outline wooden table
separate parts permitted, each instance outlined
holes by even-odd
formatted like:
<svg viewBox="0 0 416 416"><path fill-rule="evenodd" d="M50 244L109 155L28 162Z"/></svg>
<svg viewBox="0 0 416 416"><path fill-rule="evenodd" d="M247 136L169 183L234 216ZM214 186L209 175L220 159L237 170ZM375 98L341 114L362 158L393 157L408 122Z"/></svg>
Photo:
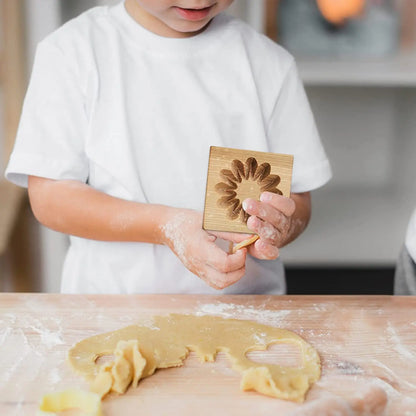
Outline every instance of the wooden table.
<svg viewBox="0 0 416 416"><path fill-rule="evenodd" d="M146 319L155 315L165 315L171 312L202 315L209 314L229 318L245 319L291 330L302 336L318 350L322 360L322 379L312 387L304 404L297 404L263 396L253 392L240 392L239 387L240 375L231 369L224 353L220 353L215 363L200 364L192 352L184 367L157 371L155 375L143 380L137 389L130 389L124 396L107 398L104 402L105 415L263 415L330 415L328 402L344 403L372 386L385 392L388 398L385 415L416 415L416 298L377 296L372 297L322 296L228 296L146 295L124 296L24 294L0 294L0 415L34 415L41 397L45 394L70 388L89 388L84 381L72 372L66 361L67 350L76 342L91 335L117 329ZM297 365L297 352L275 346L268 351L252 353L253 360Z"/></svg>

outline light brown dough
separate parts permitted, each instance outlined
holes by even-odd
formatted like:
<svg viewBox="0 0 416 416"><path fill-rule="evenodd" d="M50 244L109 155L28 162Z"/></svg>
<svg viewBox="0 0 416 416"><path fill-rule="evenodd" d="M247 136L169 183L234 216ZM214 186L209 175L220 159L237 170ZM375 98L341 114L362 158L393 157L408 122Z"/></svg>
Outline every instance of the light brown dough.
<svg viewBox="0 0 416 416"><path fill-rule="evenodd" d="M118 342L113 354L115 359L110 363L102 365L97 376L91 384L91 390L102 397L111 391L121 394L125 393L129 386L137 387L139 381L143 375L143 371L146 365L146 359L141 355L138 344L138 340L122 341Z"/></svg>
<svg viewBox="0 0 416 416"><path fill-rule="evenodd" d="M92 383L92 390L104 396L108 391L124 392L130 384L135 387L140 379L151 375L158 369L181 366L191 350L204 362L214 360L218 352L225 352L230 360L233 368L242 373L240 388L244 390L254 390L269 396L298 402L302 402L312 383L320 378L320 358L315 349L298 335L288 330L276 328L249 321L222 318L213 316L201 316L173 314L154 317L150 326L130 326L116 331L94 336L83 340L70 349L68 358L72 367ZM273 364L262 364L249 360L246 355L249 351L266 350L271 344L286 343L297 345L302 357L302 365L298 367L289 367ZM98 357L114 355L115 361L100 366L97 362Z"/></svg>
<svg viewBox="0 0 416 416"><path fill-rule="evenodd" d="M260 237L258 235L254 235L248 239L241 242L232 247L231 252L233 254L235 254L238 250L248 246L256 242Z"/></svg>

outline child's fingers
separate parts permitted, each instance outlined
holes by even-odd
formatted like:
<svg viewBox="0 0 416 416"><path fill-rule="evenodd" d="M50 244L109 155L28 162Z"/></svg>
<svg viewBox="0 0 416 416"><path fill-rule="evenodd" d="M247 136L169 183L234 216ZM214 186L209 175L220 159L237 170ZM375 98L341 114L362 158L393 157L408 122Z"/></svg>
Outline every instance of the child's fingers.
<svg viewBox="0 0 416 416"><path fill-rule="evenodd" d="M243 249L234 254L228 254L214 244L210 244L207 248L205 265L204 270L204 280L211 286L217 289L223 289L233 284L242 278L245 273L245 263L247 254L247 250Z"/></svg>
<svg viewBox="0 0 416 416"><path fill-rule="evenodd" d="M280 195L269 192L263 192L260 196L260 201L264 203L269 204L275 208L280 211L285 215L289 217L292 216L296 208L296 205L293 199Z"/></svg>
<svg viewBox="0 0 416 416"><path fill-rule="evenodd" d="M187 267L213 288L219 290L229 286L241 279L245 273L245 262L247 253L246 249L239 250L237 254L228 254L216 245L212 240L208 239L201 243L191 254L187 256Z"/></svg>
<svg viewBox="0 0 416 416"><path fill-rule="evenodd" d="M254 232L261 238L264 243L269 244L276 246L280 246L283 238L283 233L277 228L269 222L264 221L255 216L251 216L247 223L248 228Z"/></svg>
<svg viewBox="0 0 416 416"><path fill-rule="evenodd" d="M229 254L225 252L216 246L207 253L206 264L216 270L224 274L239 270L245 267L246 253L247 251L244 249L238 250L238 252L234 254Z"/></svg>
<svg viewBox="0 0 416 416"><path fill-rule="evenodd" d="M254 244L250 246L248 250L250 254L251 255L256 258L264 260L273 260L279 257L279 249L274 245L265 243L264 241L260 239L261 240L257 240Z"/></svg>
<svg viewBox="0 0 416 416"><path fill-rule="evenodd" d="M271 224L278 229L282 230L286 230L289 225L290 221L288 217L283 211L270 204L265 203L252 199L248 199L244 201L245 211L252 216L255 216L266 222ZM253 231L257 233L257 230L250 227L250 223L248 223L249 228Z"/></svg>
<svg viewBox="0 0 416 416"><path fill-rule="evenodd" d="M231 272L225 273L220 272L211 266L207 265L207 271L203 279L212 287L217 290L221 290L226 288L226 287L230 286L238 281L244 276L245 272L245 267Z"/></svg>

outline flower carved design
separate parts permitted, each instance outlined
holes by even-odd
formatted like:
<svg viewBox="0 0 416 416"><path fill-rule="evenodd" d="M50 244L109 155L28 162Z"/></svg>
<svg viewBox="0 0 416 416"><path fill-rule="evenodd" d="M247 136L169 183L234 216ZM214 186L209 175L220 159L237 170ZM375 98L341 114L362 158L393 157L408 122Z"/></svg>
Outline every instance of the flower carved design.
<svg viewBox="0 0 416 416"><path fill-rule="evenodd" d="M223 182L216 183L215 189L221 196L217 201L218 206L226 209L228 218L232 220L238 219L245 224L250 216L243 210L242 202L249 197L259 198L261 193L266 191L282 195L282 192L277 187L281 180L278 175L271 174L271 165L267 162L259 165L257 161L254 157L249 157L245 163L237 159L231 161L231 169L221 169L220 176Z"/></svg>

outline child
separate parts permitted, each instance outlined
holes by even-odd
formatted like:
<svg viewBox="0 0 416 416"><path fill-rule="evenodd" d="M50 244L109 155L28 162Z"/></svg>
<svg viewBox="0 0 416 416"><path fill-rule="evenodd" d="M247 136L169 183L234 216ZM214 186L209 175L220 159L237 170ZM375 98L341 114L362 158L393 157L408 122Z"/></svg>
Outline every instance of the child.
<svg viewBox="0 0 416 416"><path fill-rule="evenodd" d="M280 47L242 22L223 14L233 0L126 0L114 6L94 8L68 23L40 43L24 106L16 142L6 173L8 179L21 186L27 186L33 212L40 222L51 228L70 235L70 246L63 269L62 288L63 293L218 293L259 293L282 294L285 290L283 266L278 258L279 249L297 237L306 226L310 215L310 191L326 183L331 176L329 164L319 138L311 112L292 57ZM247 235L207 232L202 229L202 214L209 149L210 145L291 154L295 157L291 199L264 192L260 201L246 200L243 207L250 216L247 226L261 238L248 249L229 255L214 242L218 237L239 243Z"/></svg>
<svg viewBox="0 0 416 416"><path fill-rule="evenodd" d="M416 295L416 209L412 216L408 226L405 242L396 265L394 284L394 295Z"/></svg>

